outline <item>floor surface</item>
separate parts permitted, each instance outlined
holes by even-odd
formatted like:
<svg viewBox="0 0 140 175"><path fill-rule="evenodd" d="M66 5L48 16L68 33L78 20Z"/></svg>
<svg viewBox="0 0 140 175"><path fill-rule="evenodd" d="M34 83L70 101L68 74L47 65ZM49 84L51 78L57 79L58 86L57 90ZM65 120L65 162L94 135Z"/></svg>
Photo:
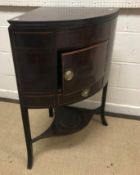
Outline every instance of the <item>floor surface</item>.
<svg viewBox="0 0 140 175"><path fill-rule="evenodd" d="M117 118L111 117L107 117L107 118L109 124L108 128L100 124L100 118L98 115L94 116L88 126L79 132L75 134L67 136L51 138L38 141L39 142L34 143L34 165L32 170L26 170L26 149L24 140L24 136L20 111L19 105L5 102L0 102L0 175L140 175L140 121ZM52 121L52 119L48 117L48 111L45 109L41 110L29 110L32 132L32 136L36 136L43 131L49 126Z"/></svg>

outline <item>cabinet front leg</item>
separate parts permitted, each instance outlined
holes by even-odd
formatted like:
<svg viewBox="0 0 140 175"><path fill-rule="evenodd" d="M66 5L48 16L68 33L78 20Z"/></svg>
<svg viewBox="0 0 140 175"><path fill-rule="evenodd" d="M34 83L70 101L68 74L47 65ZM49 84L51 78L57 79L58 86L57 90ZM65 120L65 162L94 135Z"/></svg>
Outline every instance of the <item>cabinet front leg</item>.
<svg viewBox="0 0 140 175"><path fill-rule="evenodd" d="M21 106L21 111L23 124L25 137L27 152L28 159L27 166L28 169L31 169L33 164L33 150L32 141L30 127L29 116L28 112L28 108L26 108Z"/></svg>
<svg viewBox="0 0 140 175"><path fill-rule="evenodd" d="M108 82L103 89L102 96L101 109L101 120L103 125L107 126L108 124L105 117L105 105L107 92Z"/></svg>

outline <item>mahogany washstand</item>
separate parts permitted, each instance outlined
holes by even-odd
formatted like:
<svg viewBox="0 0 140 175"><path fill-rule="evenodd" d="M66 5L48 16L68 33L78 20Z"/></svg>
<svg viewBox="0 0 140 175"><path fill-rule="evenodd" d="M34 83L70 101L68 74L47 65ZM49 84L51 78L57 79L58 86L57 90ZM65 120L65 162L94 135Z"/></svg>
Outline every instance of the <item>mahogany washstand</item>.
<svg viewBox="0 0 140 175"><path fill-rule="evenodd" d="M32 144L37 140L48 137L73 133L86 126L95 112L101 113L100 114L103 125L107 125L104 113L108 80L114 36L116 20L118 13L118 9L104 8L71 7L42 7L10 20L9 32L12 50L19 96L26 143L27 148L28 160L27 167L31 169L33 162L33 153ZM53 123L51 125L47 130L40 135L34 138L31 137L29 118L28 111L29 108L48 108L50 117L54 117ZM101 90L103 89L101 106L95 110L89 110L65 106L80 101L89 97Z"/></svg>

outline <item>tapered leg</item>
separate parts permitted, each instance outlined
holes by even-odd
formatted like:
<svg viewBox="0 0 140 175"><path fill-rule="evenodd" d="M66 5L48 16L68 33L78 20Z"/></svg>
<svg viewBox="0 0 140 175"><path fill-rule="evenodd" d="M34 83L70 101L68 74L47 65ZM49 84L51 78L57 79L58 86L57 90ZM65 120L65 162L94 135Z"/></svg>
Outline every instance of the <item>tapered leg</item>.
<svg viewBox="0 0 140 175"><path fill-rule="evenodd" d="M105 117L105 108L106 96L107 92L108 82L103 89L102 95L102 99L101 110L101 120L103 125L107 126L108 125Z"/></svg>
<svg viewBox="0 0 140 175"><path fill-rule="evenodd" d="M21 106L21 111L23 123L25 138L27 150L27 154L28 158L27 167L29 169L31 169L33 164L33 152L32 141L30 127L29 117L28 110L27 108Z"/></svg>
<svg viewBox="0 0 140 175"><path fill-rule="evenodd" d="M49 108L49 117L53 117L53 115L54 117L53 108Z"/></svg>

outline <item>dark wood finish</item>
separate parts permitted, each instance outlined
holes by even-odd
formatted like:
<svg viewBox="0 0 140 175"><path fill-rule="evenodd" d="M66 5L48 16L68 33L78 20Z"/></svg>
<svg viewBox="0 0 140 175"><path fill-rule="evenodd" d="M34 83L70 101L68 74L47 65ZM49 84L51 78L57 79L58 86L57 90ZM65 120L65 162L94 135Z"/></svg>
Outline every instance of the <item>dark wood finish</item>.
<svg viewBox="0 0 140 175"><path fill-rule="evenodd" d="M61 56L62 62L62 77L67 69L70 69L74 72L74 76L72 80L70 81L66 81L63 76L63 85L62 83L63 92L64 94L71 93L85 87L87 87L92 84L94 84L100 80L103 79L106 60L107 44L108 43L107 41L96 44L92 45L92 46L81 49L80 49L73 51L62 53L62 58ZM102 61L102 65L101 63Z"/></svg>
<svg viewBox="0 0 140 175"><path fill-rule="evenodd" d="M82 27L77 26L69 29L57 30L58 31L56 37L57 48L61 51L70 51L76 49L80 49L86 47L88 47L94 44L104 41L108 40L109 36L110 36L110 32L112 24L112 21L108 21L106 22L98 23L96 22L95 24L93 23L87 25L83 25ZM63 43L62 41L63 38Z"/></svg>
<svg viewBox="0 0 140 175"><path fill-rule="evenodd" d="M49 108L49 117L54 117L54 115L53 108Z"/></svg>
<svg viewBox="0 0 140 175"><path fill-rule="evenodd" d="M107 125L104 113L106 97L108 78L110 66L114 37L116 18L118 14L118 9L102 8L82 8L78 7L74 8L70 7L71 8L62 7L64 8L45 7L47 8L39 8L23 15L9 20L10 25L9 32L10 37L17 82L21 108L28 158L28 168L32 168L33 159L32 144L37 140L48 137L74 133L86 126L95 112L100 113L103 125ZM49 129L36 138L31 138L30 126L28 112L28 108L48 108L50 117L54 116L54 120ZM103 88L102 101L102 106L95 110L91 110L79 109L63 106L83 100L93 95Z"/></svg>
<svg viewBox="0 0 140 175"><path fill-rule="evenodd" d="M70 134L72 134L79 131L87 125L90 121L90 120L95 112L95 110L82 109L78 108L70 107L62 106L64 107L55 108L55 116L54 120L49 128L40 135L32 139L33 144L35 142L38 140L54 136L60 136Z"/></svg>
<svg viewBox="0 0 140 175"><path fill-rule="evenodd" d="M102 97L102 101L100 102L102 102L101 107L101 120L103 125L107 126L108 125L107 122L105 118L105 105L107 92L108 82L103 89Z"/></svg>
<svg viewBox="0 0 140 175"><path fill-rule="evenodd" d="M23 27L25 25L33 26L43 25L41 26L48 25L45 27L50 28L52 28L57 29L61 27L70 27L71 24L74 26L82 25L83 26L86 24L91 23L89 24L96 22L105 22L114 18L117 17L118 13L118 9L112 8L105 8L81 7L46 7L42 8L38 8L30 12L12 19L8 21L11 23L15 25L19 25Z"/></svg>
<svg viewBox="0 0 140 175"><path fill-rule="evenodd" d="M28 109L24 107L21 105L21 111L23 123L25 138L27 150L28 159L27 166L28 169L31 169L33 164L33 152L32 141L30 127L29 118Z"/></svg>
<svg viewBox="0 0 140 175"><path fill-rule="evenodd" d="M51 78L55 78L54 71L55 68L54 63L55 54L51 53L55 50L52 49L51 51L51 49L47 51L17 51L16 49L16 59L20 72L20 81L22 93L24 95L31 95L36 93L36 95L40 92L42 93L51 94L55 92L56 90L56 86L55 81L50 81Z"/></svg>
<svg viewBox="0 0 140 175"><path fill-rule="evenodd" d="M32 49L34 50L39 49L43 50L42 49L48 50L54 47L54 33L52 32L31 32L27 31L29 32L15 32L13 33L14 47L17 49Z"/></svg>
<svg viewBox="0 0 140 175"><path fill-rule="evenodd" d="M103 79L100 79L99 81L91 85L88 84L88 86L82 88L82 87L78 90L68 94L64 94L63 96L60 95L58 103L61 105L61 104L66 105L68 101L71 105L71 103L75 103L75 102L83 100L91 96L100 90L101 87L103 83ZM81 94L84 89L89 89L89 93L87 97L85 97L81 96Z"/></svg>

